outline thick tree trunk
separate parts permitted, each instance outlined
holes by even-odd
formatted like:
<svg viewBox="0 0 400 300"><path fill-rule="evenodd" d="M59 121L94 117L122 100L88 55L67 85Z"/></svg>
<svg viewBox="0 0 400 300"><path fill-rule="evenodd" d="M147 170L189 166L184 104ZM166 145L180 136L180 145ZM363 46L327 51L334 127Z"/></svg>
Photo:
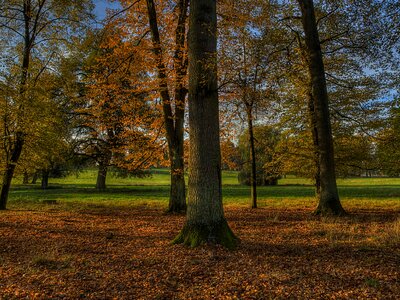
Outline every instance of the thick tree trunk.
<svg viewBox="0 0 400 300"><path fill-rule="evenodd" d="M171 176L171 185L168 212L173 213L180 213L186 211L186 190L184 178L184 154L183 150L184 136L184 122L185 102L187 91L184 81L187 71L187 67L185 55L185 38L188 4L188 0L178 0L177 9L178 18L176 30L175 41L174 69L175 75L175 112L173 113L171 97L168 87L168 79L167 70L163 60L163 54L157 20L157 15L154 2L153 0L147 0L148 16L150 29L152 36L153 50L155 55L159 82L159 90L163 105L163 111L166 134L169 149Z"/></svg>
<svg viewBox="0 0 400 300"><path fill-rule="evenodd" d="M181 232L175 239L173 243L182 243L194 247L207 242L220 244L228 248L234 248L237 243L237 239L229 227L224 216L222 201L221 168L221 159L219 135L219 121L217 79L217 57L216 48L217 44L216 29L217 22L216 13L216 0L199 0L190 2L189 33L189 120L190 130L189 179L188 206L186 222Z"/></svg>
<svg viewBox="0 0 400 300"><path fill-rule="evenodd" d="M106 188L106 180L108 168L108 164L106 163L99 163L97 176L96 185L96 189L100 191L104 191Z"/></svg>
<svg viewBox="0 0 400 300"><path fill-rule="evenodd" d="M6 167L3 176L0 195L0 210L5 210L7 206L7 202L12 180L16 166L21 154L24 142L23 133L17 132L13 150L12 151L10 160L6 163Z"/></svg>
<svg viewBox="0 0 400 300"><path fill-rule="evenodd" d="M250 156L251 170L250 178L251 194L251 208L257 208L257 169L256 162L255 143L253 125L252 107L248 106L246 110L247 110L248 131L249 137Z"/></svg>
<svg viewBox="0 0 400 300"><path fill-rule="evenodd" d="M330 120L329 109L329 104L324 67L320 42L315 17L313 0L298 0L302 16L302 20L305 36L306 51L312 88L312 95L314 103L318 141L320 174L321 185L319 203L316 212L317 214L340 215L344 214L345 212L341 205L339 198L336 182L334 159L334 153Z"/></svg>
<svg viewBox="0 0 400 300"><path fill-rule="evenodd" d="M48 188L49 175L49 171L48 170L43 170L42 172L41 187L44 191L45 190Z"/></svg>

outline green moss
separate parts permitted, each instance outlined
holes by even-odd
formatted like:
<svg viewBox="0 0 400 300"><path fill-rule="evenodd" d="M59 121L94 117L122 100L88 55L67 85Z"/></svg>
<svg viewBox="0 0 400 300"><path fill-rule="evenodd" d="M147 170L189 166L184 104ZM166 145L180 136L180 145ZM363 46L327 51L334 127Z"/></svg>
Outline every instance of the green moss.
<svg viewBox="0 0 400 300"><path fill-rule="evenodd" d="M235 249L239 241L239 240L234 234L225 220L220 221L220 222L208 225L209 224L192 224L186 223L182 230L178 235L172 242L174 244L183 244L193 248L207 243L214 244L218 244L223 246L228 249L232 250Z"/></svg>

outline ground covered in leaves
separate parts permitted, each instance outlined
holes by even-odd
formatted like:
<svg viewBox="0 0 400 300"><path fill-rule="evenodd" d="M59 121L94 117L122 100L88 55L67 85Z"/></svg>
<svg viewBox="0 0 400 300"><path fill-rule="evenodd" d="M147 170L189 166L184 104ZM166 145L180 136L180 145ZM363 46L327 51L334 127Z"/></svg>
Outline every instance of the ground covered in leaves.
<svg viewBox="0 0 400 300"><path fill-rule="evenodd" d="M395 212L385 211L352 211L350 217L339 219L329 219L312 216L309 210L250 209L233 207L226 208L226 215L231 228L242 240L237 250L231 251L208 245L195 249L169 244L183 225L184 217L164 215L162 210L140 207L134 208L96 207L79 210L63 210L60 206L53 209L33 211L10 210L0 213L0 299L26 298L31 299L251 299L398 299L400 292L400 222Z"/></svg>

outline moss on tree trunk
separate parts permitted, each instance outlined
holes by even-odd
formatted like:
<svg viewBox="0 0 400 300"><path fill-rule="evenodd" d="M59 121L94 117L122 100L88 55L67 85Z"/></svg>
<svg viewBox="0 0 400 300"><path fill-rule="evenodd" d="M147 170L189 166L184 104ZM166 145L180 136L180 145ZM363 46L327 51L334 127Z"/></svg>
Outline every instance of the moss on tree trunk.
<svg viewBox="0 0 400 300"><path fill-rule="evenodd" d="M186 223L179 235L173 240L173 244L183 244L187 246L194 247L204 244L219 244L231 250L236 248L238 241L239 241L230 228L225 219L218 222L210 224L204 224L200 223L196 224Z"/></svg>

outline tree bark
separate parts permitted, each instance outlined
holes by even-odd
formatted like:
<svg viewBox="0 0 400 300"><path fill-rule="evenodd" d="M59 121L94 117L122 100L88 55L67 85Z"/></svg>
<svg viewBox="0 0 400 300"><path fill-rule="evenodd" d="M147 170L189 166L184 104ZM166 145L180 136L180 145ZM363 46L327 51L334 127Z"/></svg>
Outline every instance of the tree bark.
<svg viewBox="0 0 400 300"><path fill-rule="evenodd" d="M318 206L315 213L325 215L341 215L345 213L340 202L336 182L333 142L329 111L329 102L327 90L324 66L321 48L314 10L313 0L298 0L302 16L302 20L305 36L306 53L312 88L312 95L314 103L319 155L320 177L321 184L319 202Z"/></svg>
<svg viewBox="0 0 400 300"><path fill-rule="evenodd" d="M170 197L168 209L168 213L178 213L186 211L186 197L184 171L183 145L183 138L181 139L182 143L172 151L171 160L171 178Z"/></svg>
<svg viewBox="0 0 400 300"><path fill-rule="evenodd" d="M254 134L253 125L252 106L247 106L246 110L247 112L248 129L249 139L250 155L251 171L250 176L251 196L251 208L257 208L257 171L256 160L255 145Z"/></svg>
<svg viewBox="0 0 400 300"><path fill-rule="evenodd" d="M11 157L9 161L7 161L5 170L3 176L0 195L0 210L5 210L7 206L8 197L11 184L14 173L16 166L21 154L24 142L23 134L21 132L17 132L13 150L12 149Z"/></svg>
<svg viewBox="0 0 400 300"><path fill-rule="evenodd" d="M313 176L315 189L315 193L316 199L320 199L321 186L320 171L319 153L318 136L318 131L316 125L316 117L314 105L314 101L313 99L311 89L308 95L309 118L310 122L310 129L312 134L313 144L313 160L315 167L315 168Z"/></svg>
<svg viewBox="0 0 400 300"><path fill-rule="evenodd" d="M153 0L147 0L148 16L150 29L152 36L153 49L156 60L156 66L158 71L159 91L163 105L163 113L169 152L171 175L171 185L168 212L173 213L180 213L186 211L186 190L184 176L184 129L184 115L187 90L184 84L184 78L187 72L187 67L185 55L185 35L188 5L188 0L180 0L177 5L178 11L178 21L175 36L175 52L174 61L175 83L175 110L174 112L171 105L172 101L168 87L168 78L166 66L163 60L163 54L157 20L157 15L154 2Z"/></svg>
<svg viewBox="0 0 400 300"><path fill-rule="evenodd" d="M29 184L29 175L27 171L24 171L23 174L23 179L22 183L25 184Z"/></svg>
<svg viewBox="0 0 400 300"><path fill-rule="evenodd" d="M47 170L42 170L41 189L46 190L48 187L49 175L49 171Z"/></svg>
<svg viewBox="0 0 400 300"><path fill-rule="evenodd" d="M174 243L181 243L194 247L204 243L213 243L220 244L230 249L234 248L237 243L237 239L229 227L224 216L222 201L221 160L219 133L219 119L217 81L217 55L216 51L217 41L216 31L217 27L216 0L199 0L190 2L189 31L189 129L190 141L188 206L186 222L180 234L175 238Z"/></svg>
<svg viewBox="0 0 400 300"><path fill-rule="evenodd" d="M38 177L38 175L36 171L33 175L32 179L31 184L36 184Z"/></svg>
<svg viewBox="0 0 400 300"><path fill-rule="evenodd" d="M104 191L106 188L106 180L108 168L108 164L106 163L100 162L102 163L99 163L97 176L96 185L96 189L99 191Z"/></svg>

